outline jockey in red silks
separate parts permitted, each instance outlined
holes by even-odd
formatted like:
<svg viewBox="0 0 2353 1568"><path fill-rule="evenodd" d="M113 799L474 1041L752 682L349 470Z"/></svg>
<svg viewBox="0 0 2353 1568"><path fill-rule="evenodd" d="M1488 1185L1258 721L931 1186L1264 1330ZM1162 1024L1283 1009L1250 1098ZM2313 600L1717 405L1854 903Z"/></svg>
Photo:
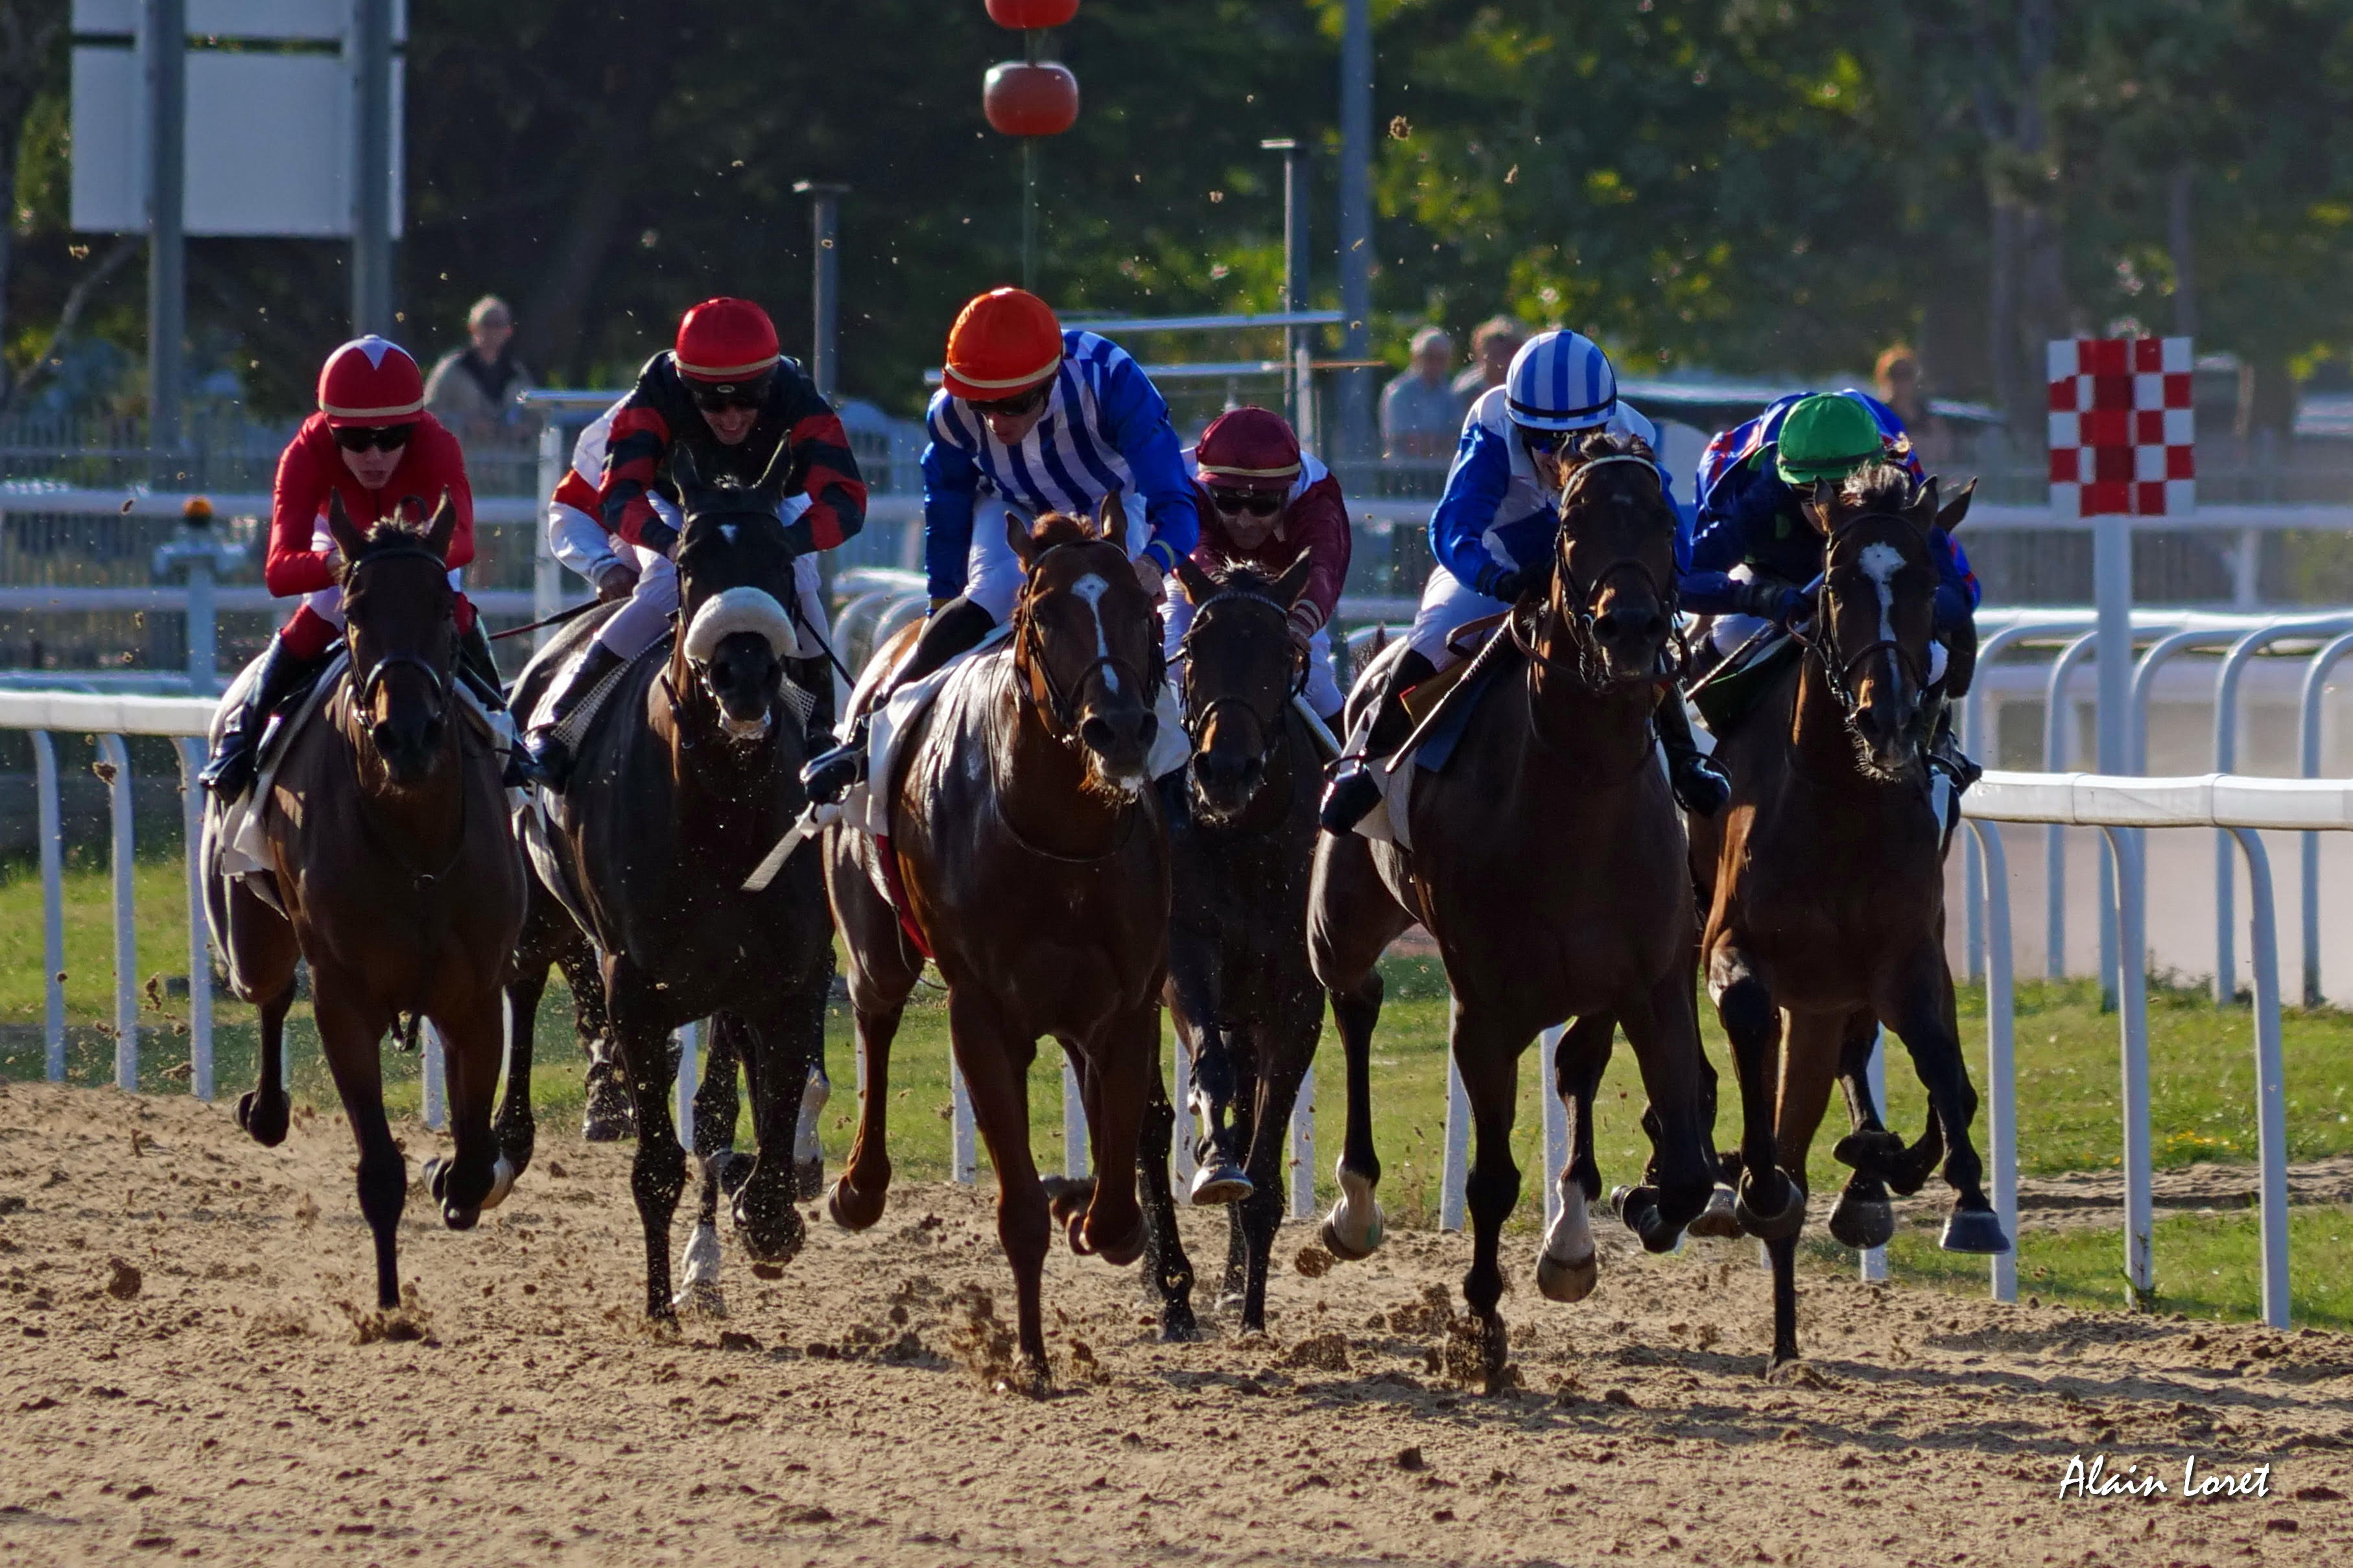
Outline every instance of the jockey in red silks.
<svg viewBox="0 0 2353 1568"><path fill-rule="evenodd" d="M448 497L457 515L447 557L453 586L475 552L472 500L459 443L424 406L423 376L408 352L377 335L345 342L327 358L318 381L318 410L302 424L281 457L275 480L264 579L273 596L302 595L303 603L261 654L240 704L227 715L216 751L200 778L223 799L234 799L251 785L261 731L273 710L321 670L340 642L343 625L340 561L326 523L330 493L340 495L346 514L362 531L395 517L422 522ZM493 659L470 603L460 593L456 606L461 639L459 672L491 707L502 702Z"/></svg>
<svg viewBox="0 0 2353 1568"><path fill-rule="evenodd" d="M1208 426L1190 455L1201 531L1192 558L1206 570L1229 562L1279 575L1305 551L1313 560L1305 589L1290 611L1290 632L1308 663L1303 696L1328 728L1339 730L1343 700L1330 660L1329 626L1347 574L1353 543L1343 495L1336 479L1318 459L1302 452L1297 436L1282 416L1262 407L1246 406L1224 413ZM1166 608L1166 649L1172 672L1181 660L1181 644L1196 609L1187 597L1172 595Z"/></svg>

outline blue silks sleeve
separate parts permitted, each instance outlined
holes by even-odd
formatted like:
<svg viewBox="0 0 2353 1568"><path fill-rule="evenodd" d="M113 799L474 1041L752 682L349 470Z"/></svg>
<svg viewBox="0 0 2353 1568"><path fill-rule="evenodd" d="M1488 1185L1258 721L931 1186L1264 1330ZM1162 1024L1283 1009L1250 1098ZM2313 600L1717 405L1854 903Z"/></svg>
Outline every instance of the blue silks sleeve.
<svg viewBox="0 0 2353 1568"><path fill-rule="evenodd" d="M1482 535L1494 521L1510 484L1510 456L1505 438L1475 421L1467 424L1430 525L1430 542L1434 558L1459 580L1483 594L1504 570L1487 550Z"/></svg>
<svg viewBox="0 0 2353 1568"><path fill-rule="evenodd" d="M1940 529L1930 531L1930 545L1938 570L1939 584L1936 594L1934 625L1941 632L1967 624L1981 599L1981 589L1961 545L1947 532Z"/></svg>
<svg viewBox="0 0 2353 1568"><path fill-rule="evenodd" d="M1164 398L1134 361L1121 354L1111 369L1097 405L1107 427L1103 433L1134 475L1154 538L1143 553L1153 558L1164 573L1173 573L1178 557L1190 555L1199 542L1199 523L1194 487L1182 460L1181 448Z"/></svg>
<svg viewBox="0 0 2353 1568"><path fill-rule="evenodd" d="M965 588L976 499L982 475L970 448L965 445L948 395L944 392L935 396L926 416L931 437L920 459L924 487L925 558L928 594L936 600L959 596Z"/></svg>

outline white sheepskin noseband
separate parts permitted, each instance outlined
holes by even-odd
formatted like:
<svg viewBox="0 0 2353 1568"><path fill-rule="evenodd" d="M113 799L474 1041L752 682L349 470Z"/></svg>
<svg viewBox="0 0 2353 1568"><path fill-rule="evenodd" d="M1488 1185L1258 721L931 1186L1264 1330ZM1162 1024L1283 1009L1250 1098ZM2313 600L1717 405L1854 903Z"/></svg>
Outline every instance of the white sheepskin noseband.
<svg viewBox="0 0 2353 1568"><path fill-rule="evenodd" d="M686 634L686 656L697 664L709 662L721 640L736 633L752 632L765 637L778 658L789 657L797 647L797 637L786 611L775 596L758 588L744 586L727 589L704 603L693 616Z"/></svg>

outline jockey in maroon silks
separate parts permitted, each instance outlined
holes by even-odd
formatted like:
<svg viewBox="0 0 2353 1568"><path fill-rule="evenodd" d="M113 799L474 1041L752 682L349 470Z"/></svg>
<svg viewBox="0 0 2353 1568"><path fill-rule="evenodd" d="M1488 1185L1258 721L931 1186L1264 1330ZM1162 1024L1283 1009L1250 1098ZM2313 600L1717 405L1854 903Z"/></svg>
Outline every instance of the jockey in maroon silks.
<svg viewBox="0 0 2353 1568"><path fill-rule="evenodd" d="M1329 628L1347 574L1353 543L1343 495L1336 479L1318 459L1302 452L1297 436L1283 416L1265 408L1248 406L1226 412L1208 426L1190 457L1201 533L1192 558L1207 570L1230 562L1278 575L1306 551L1313 559L1305 591L1290 609L1290 629L1307 663L1303 696L1326 726L1337 732L1343 700L1330 660ZM1173 672L1195 608L1182 594L1171 595L1165 607L1166 655Z"/></svg>
<svg viewBox="0 0 2353 1568"><path fill-rule="evenodd" d="M302 595L303 604L269 641L237 707L227 716L216 752L200 775L204 784L227 799L235 799L251 784L263 726L279 705L319 673L342 639L340 561L326 524L329 496L339 494L347 516L364 531L396 517L421 523L448 497L457 515L447 557L453 586L475 552L473 506L461 448L455 437L424 408L423 375L408 352L377 335L347 342L328 357L318 378L318 410L302 424L281 457L275 480L264 579L273 596ZM489 706L503 704L496 667L473 607L460 592L457 602L460 674Z"/></svg>

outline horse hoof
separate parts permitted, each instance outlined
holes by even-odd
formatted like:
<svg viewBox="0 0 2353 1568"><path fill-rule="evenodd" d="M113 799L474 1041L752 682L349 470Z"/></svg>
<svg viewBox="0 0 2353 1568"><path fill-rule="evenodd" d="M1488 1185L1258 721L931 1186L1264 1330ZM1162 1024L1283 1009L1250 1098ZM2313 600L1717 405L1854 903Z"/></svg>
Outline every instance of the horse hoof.
<svg viewBox="0 0 2353 1568"><path fill-rule="evenodd" d="M236 1111L237 1122L257 1142L266 1147L274 1147L282 1142L287 1133L290 1112L290 1099L283 1092L269 1093L257 1089L240 1096Z"/></svg>
<svg viewBox="0 0 2353 1568"><path fill-rule="evenodd" d="M2002 1231L1998 1216L1989 1209L1957 1208L1949 1215L1940 1240L1942 1249L1949 1252L1999 1256L2011 1252L2011 1243Z"/></svg>
<svg viewBox="0 0 2353 1568"><path fill-rule="evenodd" d="M1201 1336L1197 1319L1188 1306L1172 1303L1163 1313L1159 1337L1163 1343L1187 1343L1199 1342Z"/></svg>
<svg viewBox="0 0 2353 1568"><path fill-rule="evenodd" d="M1585 1299L1596 1287L1599 1277L1598 1254L1590 1254L1577 1262L1565 1262L1540 1252L1536 1267L1536 1280L1541 1295L1555 1302L1572 1303Z"/></svg>
<svg viewBox="0 0 2353 1568"><path fill-rule="evenodd" d="M695 1282L683 1287L673 1299L673 1306L676 1310L714 1319L724 1318L728 1315L726 1303L723 1289L715 1283Z"/></svg>
<svg viewBox="0 0 2353 1568"><path fill-rule="evenodd" d="M1092 1245L1093 1254L1106 1263L1116 1268L1124 1268L1136 1262L1143 1255L1146 1247L1147 1231L1140 1212L1127 1236L1108 1242L1095 1241Z"/></svg>
<svg viewBox="0 0 2353 1568"><path fill-rule="evenodd" d="M850 1185L849 1176L846 1173L833 1184L827 1205L829 1218L843 1229L855 1232L869 1228L878 1222L884 1211L884 1197L880 1193L871 1197Z"/></svg>
<svg viewBox="0 0 2353 1568"><path fill-rule="evenodd" d="M1844 1245L1861 1250L1884 1247L1894 1234L1895 1223L1892 1203L1883 1197L1874 1198L1860 1196L1851 1189L1843 1193L1829 1221L1829 1229L1833 1237Z"/></svg>
<svg viewBox="0 0 2353 1568"><path fill-rule="evenodd" d="M794 1167L796 1201L806 1202L813 1200L825 1190L824 1163L822 1157L812 1161L796 1163Z"/></svg>
<svg viewBox="0 0 2353 1568"><path fill-rule="evenodd" d="M474 1228L480 1220L480 1207L445 1203L442 1206L442 1215L446 1227L451 1231L463 1232Z"/></svg>
<svg viewBox="0 0 2353 1568"><path fill-rule="evenodd" d="M1221 1163L1202 1166L1197 1173L1190 1186L1189 1199L1192 1205L1198 1206L1220 1205L1240 1203L1251 1195L1255 1186L1246 1173L1232 1164Z"/></svg>
<svg viewBox="0 0 2353 1568"><path fill-rule="evenodd" d="M584 1141L594 1143L619 1142L633 1138L635 1130L632 1117L600 1111L592 1106L583 1116L582 1134Z"/></svg>
<svg viewBox="0 0 2353 1568"><path fill-rule="evenodd" d="M491 1187L480 1201L480 1207L485 1210L499 1207L513 1191L522 1167L502 1153L494 1160Z"/></svg>
<svg viewBox="0 0 2353 1568"><path fill-rule="evenodd" d="M1377 1214L1366 1230L1361 1245L1348 1241L1341 1231L1336 1215L1324 1220L1320 1233L1321 1243L1335 1259L1342 1261L1359 1261L1369 1258L1383 1240L1381 1222Z"/></svg>
<svg viewBox="0 0 2353 1568"><path fill-rule="evenodd" d="M776 1268L792 1261L803 1246L807 1231L799 1213L790 1202L754 1207L749 1201L754 1190L747 1187L731 1205L731 1217L735 1234L741 1238L750 1258L759 1263Z"/></svg>
<svg viewBox="0 0 2353 1568"><path fill-rule="evenodd" d="M437 1155L427 1158L423 1164L421 1175L427 1190L437 1203L444 1201L448 1181L453 1163Z"/></svg>
<svg viewBox="0 0 2353 1568"><path fill-rule="evenodd" d="M1047 1176L1040 1179L1040 1185L1049 1202L1050 1211L1055 1219L1068 1226L1085 1212L1092 1202L1095 1184L1092 1177L1076 1177Z"/></svg>
<svg viewBox="0 0 2353 1568"><path fill-rule="evenodd" d="M1883 1178L1895 1169L1905 1154L1905 1147L1900 1136L1884 1131L1852 1132L1839 1140L1831 1152L1835 1160L1861 1173Z"/></svg>
<svg viewBox="0 0 2353 1568"><path fill-rule="evenodd" d="M1686 1227L1691 1235L1720 1238L1737 1237L1742 1232L1741 1223L1737 1215L1735 1196L1730 1187L1719 1184L1714 1188L1703 1211Z"/></svg>
<svg viewBox="0 0 2353 1568"><path fill-rule="evenodd" d="M730 1149L711 1156L706 1160L706 1168L724 1194L732 1198L739 1194L755 1169L756 1163L753 1156Z"/></svg>
<svg viewBox="0 0 2353 1568"><path fill-rule="evenodd" d="M1804 1189L1784 1172L1775 1171L1772 1178L1782 1184L1787 1198L1778 1212L1767 1212L1752 1201L1752 1194L1763 1200L1770 1191L1765 1183L1752 1181L1746 1173L1734 1203L1735 1215L1744 1231L1760 1240L1774 1241L1790 1238L1802 1229L1808 1200Z"/></svg>

